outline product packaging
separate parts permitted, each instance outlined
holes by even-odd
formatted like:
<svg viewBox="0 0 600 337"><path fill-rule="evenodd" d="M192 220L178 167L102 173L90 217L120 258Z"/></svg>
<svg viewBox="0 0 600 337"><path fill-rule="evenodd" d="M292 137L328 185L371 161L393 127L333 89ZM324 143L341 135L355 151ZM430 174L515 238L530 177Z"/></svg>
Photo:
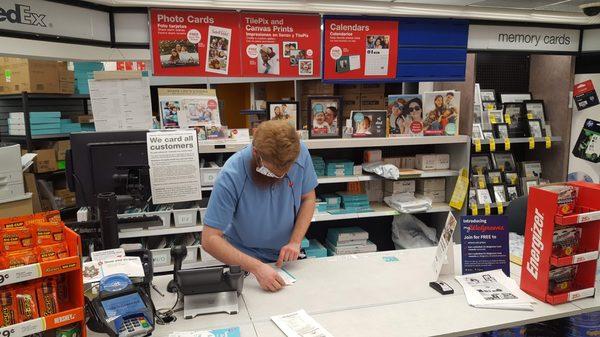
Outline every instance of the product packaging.
<svg viewBox="0 0 600 337"><path fill-rule="evenodd" d="M0 327L3 327L15 324L17 323L17 304L15 299L15 295L14 291L12 287L4 287L0 289Z"/></svg>
<svg viewBox="0 0 600 337"><path fill-rule="evenodd" d="M4 229L0 232L0 236L2 244L3 251L7 252L19 250L28 248L32 247L34 243L30 229L26 227L18 227L14 228L8 228Z"/></svg>
<svg viewBox="0 0 600 337"><path fill-rule="evenodd" d="M569 256L573 255L577 252L582 232L582 229L578 227L569 227L555 230L553 236L553 255L560 257Z"/></svg>
<svg viewBox="0 0 600 337"><path fill-rule="evenodd" d="M547 185L539 188L554 192L558 194L558 208L557 213L563 215L567 215L573 213L575 209L575 202L577 198L577 188L573 186L567 185Z"/></svg>
<svg viewBox="0 0 600 337"><path fill-rule="evenodd" d="M38 262L34 249L23 249L21 250L7 252L5 256L6 264L6 268L14 268L36 263Z"/></svg>
<svg viewBox="0 0 600 337"><path fill-rule="evenodd" d="M57 287L57 283L55 277L49 277L37 282L36 289L38 303L40 316L47 316L60 312L58 302Z"/></svg>
<svg viewBox="0 0 600 337"><path fill-rule="evenodd" d="M32 225L32 228L35 234L36 238L36 245L46 245L58 243L63 241L64 237L63 231L64 227L63 223L42 222Z"/></svg>
<svg viewBox="0 0 600 337"><path fill-rule="evenodd" d="M450 165L450 158L449 154L437 154L436 157L436 165L435 169L440 170L444 170L449 169Z"/></svg>
<svg viewBox="0 0 600 337"><path fill-rule="evenodd" d="M34 319L39 317L38 308L36 297L35 284L31 283L25 283L15 287L15 295L17 300L18 310L18 321L23 322Z"/></svg>
<svg viewBox="0 0 600 337"><path fill-rule="evenodd" d="M557 268L550 270L549 275L549 289L550 293L555 294L570 292L574 287L574 281L577 271L577 265L568 266Z"/></svg>
<svg viewBox="0 0 600 337"><path fill-rule="evenodd" d="M415 158L415 168L422 170L435 170L437 166L436 164L438 159L436 154L418 154Z"/></svg>
<svg viewBox="0 0 600 337"><path fill-rule="evenodd" d="M69 255L67 246L63 243L55 243L57 244L43 245L36 247L37 256L40 263L41 262L50 261L68 257Z"/></svg>

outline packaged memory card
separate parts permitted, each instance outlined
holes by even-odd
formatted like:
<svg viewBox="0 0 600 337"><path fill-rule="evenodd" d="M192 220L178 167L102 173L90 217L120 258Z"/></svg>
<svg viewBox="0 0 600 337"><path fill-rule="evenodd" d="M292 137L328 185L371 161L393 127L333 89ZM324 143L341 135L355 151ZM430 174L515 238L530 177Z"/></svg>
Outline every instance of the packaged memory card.
<svg viewBox="0 0 600 337"><path fill-rule="evenodd" d="M571 153L576 157L594 163L600 162L600 122L590 119L586 119L577 141Z"/></svg>

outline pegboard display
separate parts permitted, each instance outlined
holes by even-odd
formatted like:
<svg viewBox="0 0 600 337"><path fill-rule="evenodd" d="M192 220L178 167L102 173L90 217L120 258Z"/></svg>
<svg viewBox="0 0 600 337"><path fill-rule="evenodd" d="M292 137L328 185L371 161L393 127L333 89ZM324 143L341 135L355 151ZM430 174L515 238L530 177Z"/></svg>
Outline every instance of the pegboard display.
<svg viewBox="0 0 600 337"><path fill-rule="evenodd" d="M483 53L479 52L476 58L476 81L482 89L493 89L498 93L525 93L529 92L529 78L530 74L529 69L529 55L520 53Z"/></svg>

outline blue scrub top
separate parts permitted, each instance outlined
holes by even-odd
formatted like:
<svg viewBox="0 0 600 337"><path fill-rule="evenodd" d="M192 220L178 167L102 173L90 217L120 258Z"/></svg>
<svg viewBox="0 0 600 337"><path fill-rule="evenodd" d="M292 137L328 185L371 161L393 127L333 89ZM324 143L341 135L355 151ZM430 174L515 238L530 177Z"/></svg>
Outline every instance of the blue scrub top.
<svg viewBox="0 0 600 337"><path fill-rule="evenodd" d="M205 225L221 230L228 241L234 246L246 254L267 262L271 262L277 260L281 248L289 242L294 226L295 214L300 210L301 196L315 189L318 184L316 175L311 158L306 145L301 142L300 154L285 177L279 182L266 187L256 185L252 178L252 145L248 146L228 159L219 174L210 197L206 214L203 220Z"/></svg>

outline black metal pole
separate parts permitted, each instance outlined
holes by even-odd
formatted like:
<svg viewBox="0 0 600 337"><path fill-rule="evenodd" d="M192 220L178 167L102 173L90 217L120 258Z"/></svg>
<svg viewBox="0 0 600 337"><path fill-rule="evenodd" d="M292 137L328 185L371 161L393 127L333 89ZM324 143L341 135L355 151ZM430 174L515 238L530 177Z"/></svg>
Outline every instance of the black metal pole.
<svg viewBox="0 0 600 337"><path fill-rule="evenodd" d="M103 246L102 249L111 249L118 248L119 246L117 215L117 201L116 194L112 192L107 192L98 194L98 215L100 223L102 242Z"/></svg>
<svg viewBox="0 0 600 337"><path fill-rule="evenodd" d="M30 121L29 100L28 93L23 91L22 96L22 105L25 123L25 134L27 151L29 152L33 151L33 145L31 131Z"/></svg>

